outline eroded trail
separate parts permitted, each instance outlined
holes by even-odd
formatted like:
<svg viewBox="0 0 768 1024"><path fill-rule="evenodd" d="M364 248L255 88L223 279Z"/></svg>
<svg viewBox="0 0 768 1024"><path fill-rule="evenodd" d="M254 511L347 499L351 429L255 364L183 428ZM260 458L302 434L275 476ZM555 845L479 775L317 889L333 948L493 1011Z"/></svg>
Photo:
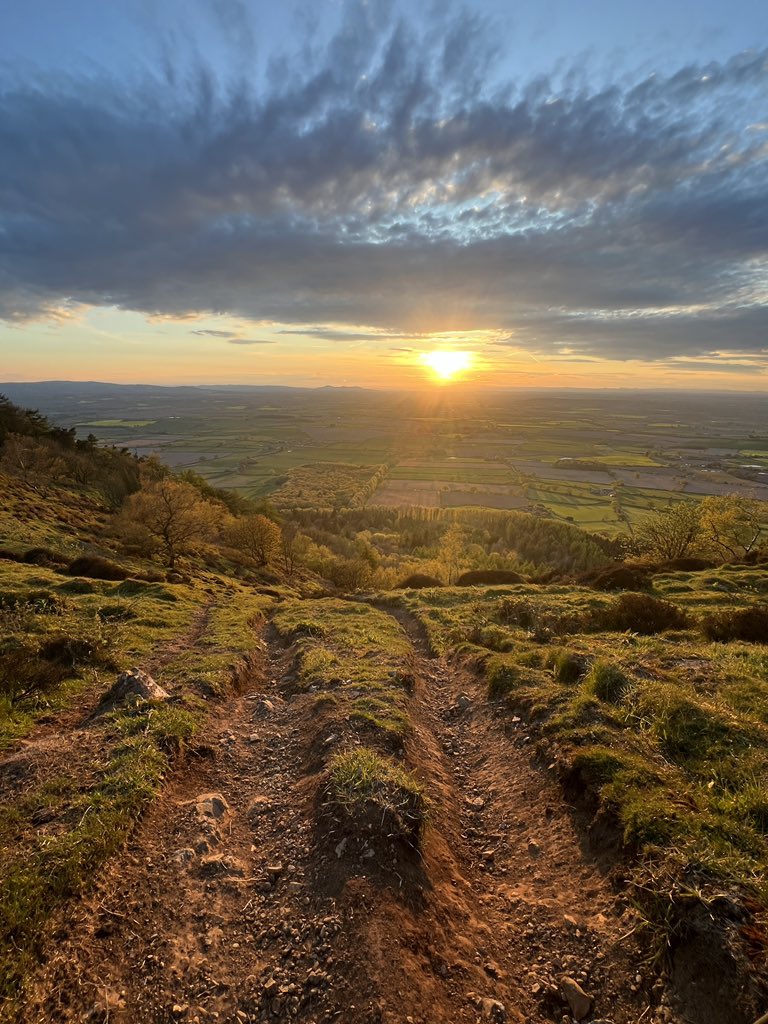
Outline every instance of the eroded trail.
<svg viewBox="0 0 768 1024"><path fill-rule="evenodd" d="M111 863L85 901L61 915L46 939L45 961L31 992L22 1022L171 1022L341 1021L345 1024L476 1024L480 1021L560 1022L571 1019L559 980L567 974L595 1000L576 1009L582 1020L624 1023L672 1019L649 1010L644 978L638 984L632 921L621 915L610 886L579 842L577 828L547 774L534 766L521 722L510 737L472 679L428 655L414 625L400 617L414 645L413 735L406 744L405 759L426 785L433 806L421 853L405 866L395 855L370 854L327 835L319 811L326 756L336 737L310 693L291 693L284 680L290 673L289 655L273 640L265 643L244 692L214 713L205 743L194 750L140 825L123 854Z"/></svg>
<svg viewBox="0 0 768 1024"><path fill-rule="evenodd" d="M501 716L487 700L479 679L440 659L431 658L416 622L400 611L396 616L413 641L422 683L415 700L417 758L436 805L424 852L434 889L430 896L424 938L428 944L429 918L447 915L443 939L456 956L446 973L465 977L464 996L483 1010L482 998L472 999L470 992L503 1002L508 1020L559 1021L574 1010L563 1003L563 976L574 980L593 998L588 1013L584 1004L575 1010L589 1020L609 1019L615 1023L674 1019L669 1009L657 1006L662 994L640 966L644 954L636 943L633 917L625 911L587 843L555 780L536 762L524 723L505 711ZM486 1015L493 1016L493 1006L485 1002Z"/></svg>

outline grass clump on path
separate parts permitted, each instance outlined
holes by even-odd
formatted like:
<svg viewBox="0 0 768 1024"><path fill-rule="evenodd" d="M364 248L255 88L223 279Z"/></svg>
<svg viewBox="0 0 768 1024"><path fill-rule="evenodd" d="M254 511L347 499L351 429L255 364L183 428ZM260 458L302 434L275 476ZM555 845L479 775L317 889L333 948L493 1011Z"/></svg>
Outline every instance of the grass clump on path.
<svg viewBox="0 0 768 1024"><path fill-rule="evenodd" d="M368 747L360 747L336 755L330 762L326 796L330 804L340 809L357 832L371 832L383 838L401 839L413 844L417 843L422 833L426 819L427 803L423 788L411 774Z"/></svg>

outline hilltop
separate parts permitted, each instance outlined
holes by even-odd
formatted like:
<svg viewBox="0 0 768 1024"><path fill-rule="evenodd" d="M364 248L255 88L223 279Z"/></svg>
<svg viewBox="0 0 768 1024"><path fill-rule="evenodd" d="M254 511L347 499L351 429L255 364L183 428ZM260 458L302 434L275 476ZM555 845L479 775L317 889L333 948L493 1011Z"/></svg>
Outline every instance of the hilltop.
<svg viewBox="0 0 768 1024"><path fill-rule="evenodd" d="M99 445L6 402L0 409L0 484L6 497L0 517L0 778L7 797L0 821L0 1019L7 1021L332 1021L367 1022L585 1021L752 1024L766 1002L767 665L768 570L761 551L762 519L752 541L726 505L741 550L738 559L696 548L674 557L636 551L569 523L518 511L377 508L349 497L345 508L275 507L218 489L195 473L172 474L155 459ZM731 541L714 511L694 506L696 536ZM169 501L187 528L168 538L151 519L159 500ZM114 680L136 666L163 689L127 694Z"/></svg>

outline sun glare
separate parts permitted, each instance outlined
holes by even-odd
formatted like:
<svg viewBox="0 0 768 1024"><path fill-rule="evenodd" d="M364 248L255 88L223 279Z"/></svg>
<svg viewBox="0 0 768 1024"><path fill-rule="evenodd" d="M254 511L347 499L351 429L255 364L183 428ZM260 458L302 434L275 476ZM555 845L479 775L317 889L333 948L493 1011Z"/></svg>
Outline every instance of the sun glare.
<svg viewBox="0 0 768 1024"><path fill-rule="evenodd" d="M473 360L472 353L464 351L439 350L423 354L421 358L422 362L428 366L440 381L450 381L461 375L465 371L471 368Z"/></svg>

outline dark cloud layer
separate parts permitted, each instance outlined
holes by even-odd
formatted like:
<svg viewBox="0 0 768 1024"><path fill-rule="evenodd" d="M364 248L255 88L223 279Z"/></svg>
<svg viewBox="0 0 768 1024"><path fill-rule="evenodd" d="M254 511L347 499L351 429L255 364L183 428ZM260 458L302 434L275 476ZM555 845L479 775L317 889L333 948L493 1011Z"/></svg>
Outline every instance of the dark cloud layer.
<svg viewBox="0 0 768 1024"><path fill-rule="evenodd" d="M340 31L325 48L303 47L299 58L274 62L260 91L243 80L225 87L202 67L193 81L166 66L140 89L98 79L0 84L0 317L22 321L68 300L163 314L224 313L291 324L324 340L370 340L412 332L488 328L508 333L510 344L543 351L568 345L580 354L656 358L730 351L758 353L768 347L765 274L768 251L768 125L752 124L768 106L768 50L596 89L577 71L554 79L489 86L490 35L482 22L462 14L425 28L389 21L386 5L351 6ZM240 345L261 343L215 331L199 331Z"/></svg>

